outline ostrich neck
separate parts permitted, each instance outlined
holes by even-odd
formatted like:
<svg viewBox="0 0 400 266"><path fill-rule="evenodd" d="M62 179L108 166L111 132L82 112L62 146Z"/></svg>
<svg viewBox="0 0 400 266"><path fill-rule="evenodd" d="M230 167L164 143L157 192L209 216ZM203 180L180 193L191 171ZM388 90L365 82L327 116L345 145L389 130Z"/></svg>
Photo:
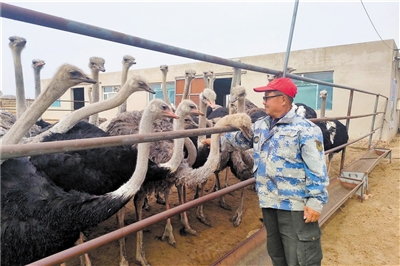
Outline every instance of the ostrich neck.
<svg viewBox="0 0 400 266"><path fill-rule="evenodd" d="M206 128L206 116L204 115L199 117L199 127L197 128ZM204 101L200 100L200 102L199 109L201 113L206 114L207 105L202 102ZM206 136L204 135L200 135L202 136L198 136L198 143L197 147L199 148L203 146L204 145L200 142L205 139L206 139Z"/></svg>
<svg viewBox="0 0 400 266"><path fill-rule="evenodd" d="M92 104L98 102L99 102L99 70L92 69L92 78L97 81L97 83L92 85ZM98 113L94 114L89 117L89 123L93 124L94 125L98 125Z"/></svg>
<svg viewBox="0 0 400 266"><path fill-rule="evenodd" d="M121 78L121 87L123 87L125 84L127 79L128 71L130 67L131 66L125 65L123 65L123 68ZM122 113L127 111L127 101L125 100L118 108L117 116ZM120 89L122 90L122 88Z"/></svg>
<svg viewBox="0 0 400 266"><path fill-rule="evenodd" d="M188 152L187 161L188 165L191 166L195 163L197 155L197 151L196 147L190 138L186 137L184 140L184 144Z"/></svg>
<svg viewBox="0 0 400 266"><path fill-rule="evenodd" d="M239 68L234 68L234 71L232 81L231 90L234 87L238 86L240 84L241 78L241 69Z"/></svg>
<svg viewBox="0 0 400 266"><path fill-rule="evenodd" d="M26 103L24 87L23 74L21 60L21 51L18 51L14 49L12 50L13 54L14 66L15 71L16 91L16 104L17 118L20 118L23 113L25 112L26 108Z"/></svg>
<svg viewBox="0 0 400 266"><path fill-rule="evenodd" d="M166 72L163 72L162 83L162 88L163 96L165 101L168 105L172 105L171 104L167 90L166 85L166 74L167 76Z"/></svg>
<svg viewBox="0 0 400 266"><path fill-rule="evenodd" d="M41 92L40 75L40 69L38 68L34 68L34 73L35 89L35 100L39 96Z"/></svg>
<svg viewBox="0 0 400 266"><path fill-rule="evenodd" d="M176 171L176 170L182 161L184 157L183 151L184 141L185 143L185 138L177 138L172 142L174 142L173 149L173 154L169 161L164 164L160 165L163 167L167 167L170 168L172 172ZM177 115L181 118L173 120L173 131L182 130L184 129L184 115L177 113Z"/></svg>
<svg viewBox="0 0 400 266"><path fill-rule="evenodd" d="M48 130L35 137L28 140L30 142L39 142L43 140L43 138L54 133L65 133L74 126L77 122L86 117L99 112L111 109L121 104L132 92L128 90L128 85L126 85L113 97L109 99L104 101L91 104L75 111L69 115L61 119L59 123L58 123Z"/></svg>
<svg viewBox="0 0 400 266"><path fill-rule="evenodd" d="M191 85L192 78L187 78L189 77L185 78L185 83L184 90L182 98L185 99L189 99L190 83Z"/></svg>
<svg viewBox="0 0 400 266"><path fill-rule="evenodd" d="M237 113L245 113L245 98L239 98L238 100Z"/></svg>
<svg viewBox="0 0 400 266"><path fill-rule="evenodd" d="M29 112L24 112L22 115L14 124L2 139L0 144L6 145L17 144L29 130L32 126L50 105L62 95L69 87L65 87L61 85L59 85L57 80L53 80L45 91L39 95L39 97L34 101L30 107Z"/></svg>
<svg viewBox="0 0 400 266"><path fill-rule="evenodd" d="M140 188L145 178L147 172L148 164L150 149L150 142L144 143L138 143L137 147L138 151L136 166L135 170L131 178L125 184L115 191L110 194L116 197L120 196L124 197L129 198L133 197ZM155 120L150 110L146 110L143 114L140 124L139 129L139 134L145 134L152 133L153 129L153 121Z"/></svg>
<svg viewBox="0 0 400 266"><path fill-rule="evenodd" d="M185 184L190 187L192 187L198 184L200 184L206 181L211 174L217 169L220 161L219 140L221 134L219 133L217 134L213 134L211 137L210 153L204 165L196 169L193 169L188 175L184 177L185 179Z"/></svg>

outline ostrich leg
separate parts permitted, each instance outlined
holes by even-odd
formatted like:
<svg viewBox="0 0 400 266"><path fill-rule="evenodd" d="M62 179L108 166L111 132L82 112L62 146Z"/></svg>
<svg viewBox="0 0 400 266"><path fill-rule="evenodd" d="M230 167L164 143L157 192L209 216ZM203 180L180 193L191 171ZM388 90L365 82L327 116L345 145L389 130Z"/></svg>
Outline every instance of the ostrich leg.
<svg viewBox="0 0 400 266"><path fill-rule="evenodd" d="M211 227L211 221L207 218L205 216L203 212L203 204L202 204L197 207L197 212L196 212L198 220L201 222L206 225ZM201 184L201 187L199 191L199 197L202 197L204 192L204 188L206 184L207 181L206 181Z"/></svg>
<svg viewBox="0 0 400 266"><path fill-rule="evenodd" d="M186 211L180 214L180 220L182 224L185 227L181 230L189 234L193 235L197 235L197 232L190 227L188 220ZM179 203L182 204L186 203L186 186L182 185L177 185L177 189L179 197Z"/></svg>
<svg viewBox="0 0 400 266"><path fill-rule="evenodd" d="M125 237L119 239L120 253L120 266L129 266L129 263L127 259L126 252ZM126 207L123 207L118 211L116 216L118 225L119 225L119 228L121 228L125 226L124 220L125 220Z"/></svg>
<svg viewBox="0 0 400 266"><path fill-rule="evenodd" d="M141 263L142 266L150 266L145 257L145 254L143 246L143 230L139 230L137 233L136 254L136 260ZM135 195L134 202L137 217L137 221L141 221L142 219L142 209L146 195L144 192L139 192Z"/></svg>
<svg viewBox="0 0 400 266"><path fill-rule="evenodd" d="M164 232L161 238L162 241L166 241L167 240L169 244L175 247L176 247L176 241L173 234L173 230L170 217L169 219L168 217ZM165 190L164 194L165 200L165 204L166 210L168 210L170 209L169 198L169 194L170 190L169 188Z"/></svg>
<svg viewBox="0 0 400 266"><path fill-rule="evenodd" d="M234 223L232 224L236 227L239 226L242 220L243 211L244 193L244 188L242 188L241 195L240 203L237 209L235 215L229 220Z"/></svg>

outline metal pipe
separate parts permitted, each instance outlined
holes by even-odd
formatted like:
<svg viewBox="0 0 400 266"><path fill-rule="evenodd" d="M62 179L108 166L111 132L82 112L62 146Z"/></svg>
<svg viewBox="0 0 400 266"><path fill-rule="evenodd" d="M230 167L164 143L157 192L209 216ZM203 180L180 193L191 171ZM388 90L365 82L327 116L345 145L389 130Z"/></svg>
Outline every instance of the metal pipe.
<svg viewBox="0 0 400 266"><path fill-rule="evenodd" d="M158 141L161 140L167 140L177 138L188 137L235 131L239 129L232 127L212 127L214 128L209 128L161 132L146 134L124 135L118 136L100 137L87 139L69 140L48 142L8 145L3 145L1 151L1 159L7 159L24 156L30 156L48 154L59 152L66 152L80 150L109 147L120 145L131 145L137 143Z"/></svg>
<svg viewBox="0 0 400 266"><path fill-rule="evenodd" d="M275 70L243 63L185 49L149 40L126 34L79 22L58 17L24 8L19 7L4 3L0 3L0 16L6 18L19 21L78 34L127 45L133 46L145 49L164 53L202 61L237 68L244 69L267 74L280 75L282 71ZM387 98L386 96L366 91L360 90L350 87L299 76L294 74L286 73L287 77L317 84L357 91L362 93L381 96Z"/></svg>
<svg viewBox="0 0 400 266"><path fill-rule="evenodd" d="M29 266L38 265L54 265L62 263L69 259L85 253L108 243L119 239L135 232L143 229L148 226L161 221L190 209L226 194L255 183L255 178L250 178L250 179L237 183L228 187L188 202L163 212L154 215L150 217L127 226L78 245L35 262L28 264Z"/></svg>
<svg viewBox="0 0 400 266"><path fill-rule="evenodd" d="M283 71L283 77L286 77L287 68L288 64L291 47L292 40L293 36L296 19L299 0L296 0L295 3L293 11L291 26L289 35L287 47L285 57Z"/></svg>
<svg viewBox="0 0 400 266"><path fill-rule="evenodd" d="M379 97L380 96L376 96L374 108L374 113L376 113L378 105ZM374 127L375 122L376 116L375 114L372 118L371 125L371 131ZM373 138L372 134L369 138L368 145L368 149L370 149L371 148L372 136Z"/></svg>
<svg viewBox="0 0 400 266"><path fill-rule="evenodd" d="M89 149L101 148L122 145L131 145L136 143L157 141L162 140L203 135L228 132L238 130L233 127L215 127L213 128L194 129L186 130L151 133L145 135L141 134L117 136L102 137L86 139L68 140L53 142L29 143L27 144L3 145L0 151L0 159L7 159L25 156L31 156L55 153L60 152L66 152ZM360 118L375 115L373 114L367 114L367 115L337 117L308 119L313 122L347 119L348 118ZM375 113L379 114L380 112Z"/></svg>

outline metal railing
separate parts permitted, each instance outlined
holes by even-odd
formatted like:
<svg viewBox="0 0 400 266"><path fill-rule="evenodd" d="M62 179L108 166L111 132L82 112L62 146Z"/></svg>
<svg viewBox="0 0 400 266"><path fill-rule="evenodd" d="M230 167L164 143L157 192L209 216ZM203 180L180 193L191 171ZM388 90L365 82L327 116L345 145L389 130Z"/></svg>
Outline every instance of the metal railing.
<svg viewBox="0 0 400 266"><path fill-rule="evenodd" d="M1 17L69 32L150 50L212 63L257 72L276 75L282 75L282 71L256 66L177 47L98 27L38 12L4 3L0 3L0 13ZM157 140L226 132L235 130L235 128L227 127L220 128L198 129L172 132L152 133L145 136L141 134L80 140L73 140L50 143L42 143L18 145L4 145L1 150L1 159L77 150L88 149L153 141ZM253 178L209 194L143 220L84 243L35 262L29 265L50 265L62 263L68 259L82 254L142 229L151 224L155 223L233 191L256 182ZM350 119L372 116L371 129L370 133L356 140L331 150L324 153L330 153L352 144L370 135L369 148L371 144L372 136L379 128L382 134L384 119L379 127L375 127L376 116L380 114L384 117L387 109L388 97L378 94L350 87L285 73L286 77L307 82L349 90L349 102L346 116L312 119L315 121L346 120L346 127L349 131ZM354 92L359 92L364 94L377 96L372 114L351 115ZM380 96L386 99L384 112L377 112L378 103ZM340 170L344 167L345 151L343 149Z"/></svg>

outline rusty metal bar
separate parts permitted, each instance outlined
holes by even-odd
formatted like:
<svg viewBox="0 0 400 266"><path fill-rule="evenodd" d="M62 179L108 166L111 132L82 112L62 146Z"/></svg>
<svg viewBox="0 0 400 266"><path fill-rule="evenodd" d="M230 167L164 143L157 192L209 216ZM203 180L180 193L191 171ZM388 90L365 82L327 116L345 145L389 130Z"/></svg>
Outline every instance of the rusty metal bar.
<svg viewBox="0 0 400 266"><path fill-rule="evenodd" d="M223 133L238 130L237 128L231 127L215 127L213 128L196 129L175 131L161 132L146 134L141 134L117 136L113 136L97 138L70 140L51 142L31 143L27 144L3 145L0 150L0 159L7 159L25 156L30 156L72 151L107 147L119 145L131 145L136 143L157 141L184 137L188 137L218 133ZM322 118L310 119L310 121L324 121L345 119L350 117L332 117L330 118ZM369 114L365 115L353 116L349 118L360 118L370 116L375 114Z"/></svg>
<svg viewBox="0 0 400 266"><path fill-rule="evenodd" d="M376 96L375 98L374 113L376 113L378 107L379 97L380 96ZM371 131L374 127L376 118L376 116L375 114L372 118L371 125ZM370 135L368 143L368 149L372 148L371 147L371 144L373 135Z"/></svg>
<svg viewBox="0 0 400 266"><path fill-rule="evenodd" d="M115 31L83 23L54 16L47 14L19 7L4 3L0 3L0 16L6 18L19 21L78 34L127 45L178 56L231 67L249 70L256 72L278 75L282 73L281 71L260 67L206 54L169 45L145 39ZM366 91L360 90L350 87L322 81L287 73L286 77L322 85L357 91L362 93L381 96L387 98L386 96Z"/></svg>
<svg viewBox="0 0 400 266"><path fill-rule="evenodd" d="M212 128L209 128L161 132L146 134L125 135L119 136L100 137L87 139L70 140L49 142L33 143L26 144L4 145L1 148L1 159L7 159L26 156L49 154L59 152L67 152L72 151L107 147L121 145L131 145L136 143L157 141L162 140L167 140L176 138L189 137L201 135L205 135L217 133L221 133L233 131L237 131L238 129L234 127L216 127Z"/></svg>
<svg viewBox="0 0 400 266"><path fill-rule="evenodd" d="M35 262L28 264L28 266L39 265L55 265L60 264L69 259L85 253L91 250L95 249L108 243L119 239L135 232L143 229L148 226L161 221L209 201L220 197L226 194L255 183L255 179L251 178L228 187L204 196L168 210L157 214L135 223L96 238L78 245Z"/></svg>

